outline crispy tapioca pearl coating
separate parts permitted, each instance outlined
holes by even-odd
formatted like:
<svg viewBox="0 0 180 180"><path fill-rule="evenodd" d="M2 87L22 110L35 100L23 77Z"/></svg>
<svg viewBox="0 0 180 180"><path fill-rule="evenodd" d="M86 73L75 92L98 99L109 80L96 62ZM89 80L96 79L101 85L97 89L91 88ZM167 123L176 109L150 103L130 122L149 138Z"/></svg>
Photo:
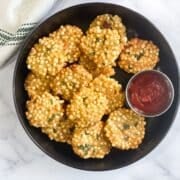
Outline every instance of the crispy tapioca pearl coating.
<svg viewBox="0 0 180 180"><path fill-rule="evenodd" d="M97 92L99 92L106 96L106 97L108 101L108 105L105 113L108 114L118 108L122 107L124 104L125 99L125 95L123 91L122 90L122 86L115 80L109 77L103 76L105 75L101 75L97 77L92 81L92 82L90 86L92 88Z"/></svg>
<svg viewBox="0 0 180 180"><path fill-rule="evenodd" d="M48 92L44 92L44 93L28 101L27 100L26 107L27 107L26 116L29 122L32 126L39 127L48 127L53 125L55 127L63 117L64 113L63 105L64 101L60 100L59 97L55 96L53 96L49 93Z"/></svg>
<svg viewBox="0 0 180 180"><path fill-rule="evenodd" d="M90 28L98 26L102 29L113 29L118 31L120 38L120 47L121 51L122 49L126 43L127 42L126 29L122 22L121 18L117 15L106 14L102 14L102 15L97 16L92 22L90 25Z"/></svg>
<svg viewBox="0 0 180 180"><path fill-rule="evenodd" d="M118 57L120 53L120 37L117 30L105 29L101 29L99 26L89 29L87 35L82 37L80 46L83 53L99 67L109 66L113 66L115 65L115 61Z"/></svg>
<svg viewBox="0 0 180 180"><path fill-rule="evenodd" d="M60 26L60 28L56 31L50 34L50 37L57 39L63 42L64 46L64 51L67 58L67 61L70 63L77 61L80 56L80 50L79 46L81 39L81 38L83 34L82 30L78 27L73 25L66 25L64 26Z"/></svg>
<svg viewBox="0 0 180 180"><path fill-rule="evenodd" d="M75 126L74 122L69 120L62 120L55 126L43 127L42 130L43 133L47 134L50 139L53 140L58 141L56 142L61 142L71 144L72 137Z"/></svg>
<svg viewBox="0 0 180 180"><path fill-rule="evenodd" d="M120 55L119 62L118 60L118 65L125 71L129 73L136 73L145 70L150 70L154 68L159 60L159 48L151 41L143 40L136 38L134 38L130 40L124 48Z"/></svg>
<svg viewBox="0 0 180 180"><path fill-rule="evenodd" d="M92 75L81 65L80 65L75 64L68 67L62 69L55 77L51 84L50 83L51 88L55 95L62 95L63 98L67 100L69 100L72 98L73 94L77 92L80 88L87 86L92 79Z"/></svg>
<svg viewBox="0 0 180 180"><path fill-rule="evenodd" d="M102 158L110 152L111 146L110 142L107 139L104 134L103 127L104 127L103 122L99 121L99 122L92 126L85 128L76 128L73 135L72 142L73 151L79 156L82 158L86 159L91 158Z"/></svg>
<svg viewBox="0 0 180 180"><path fill-rule="evenodd" d="M107 104L108 102L105 96L102 94L98 92L95 92L93 89L85 87L86 88L81 88L81 89L78 93L74 94L73 98L71 99L70 103L67 107L66 112L69 119L75 121L77 127L86 127L90 125L92 125L100 121L104 114L106 109L107 109Z"/></svg>
<svg viewBox="0 0 180 180"><path fill-rule="evenodd" d="M47 76L43 78L39 77L38 77L34 74L33 73L29 73L27 77L26 78L24 86L25 86L25 90L27 91L29 97L32 98L38 95L40 95L46 91L49 91L50 89L49 85L50 83L51 77L47 75Z"/></svg>
<svg viewBox="0 0 180 180"><path fill-rule="evenodd" d="M113 67L111 66L105 66L99 67L91 60L86 56L85 55L81 55L80 60L81 61L79 61L81 65L85 67L93 76L94 77L96 77L102 74L109 77L109 76L113 76L115 73L115 71Z"/></svg>
<svg viewBox="0 0 180 180"><path fill-rule="evenodd" d="M65 54L63 49L63 45L62 41L60 41L53 39L49 37L44 37L40 39L39 39L38 43L35 44L32 48L27 58L27 68L31 70L32 70L32 72L38 76L44 77L48 75L52 75L53 76L57 74L66 64L67 60L67 56Z"/></svg>
<svg viewBox="0 0 180 180"><path fill-rule="evenodd" d="M111 113L107 121L106 122L105 129L104 127L105 134L110 141L113 147L115 147L123 150L136 149L141 144L145 134L145 125L146 123L144 117L140 116L133 111L129 109L121 108Z"/></svg>

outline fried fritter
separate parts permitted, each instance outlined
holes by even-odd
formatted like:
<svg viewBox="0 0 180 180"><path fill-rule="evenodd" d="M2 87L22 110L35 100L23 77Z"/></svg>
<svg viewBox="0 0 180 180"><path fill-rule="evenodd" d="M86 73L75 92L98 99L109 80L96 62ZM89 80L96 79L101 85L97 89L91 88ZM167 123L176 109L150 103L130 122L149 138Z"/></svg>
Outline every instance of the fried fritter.
<svg viewBox="0 0 180 180"><path fill-rule="evenodd" d="M120 53L120 37L117 30L106 29L102 29L98 26L90 29L89 30L86 36L83 36L81 40L81 49L83 53L99 67L110 66L115 66L115 61L118 57Z"/></svg>
<svg viewBox="0 0 180 180"><path fill-rule="evenodd" d="M89 28L97 27L97 26L101 28L102 29L110 29L117 30L120 37L120 50L122 50L127 41L126 33L126 29L122 22L121 18L117 15L105 14L103 14L98 16L91 22L93 23L91 23Z"/></svg>
<svg viewBox="0 0 180 180"><path fill-rule="evenodd" d="M104 127L106 137L109 139L113 147L119 148L119 149L123 150L136 149L141 143L144 137L145 133L145 125L146 123L144 117L140 116L133 111L129 109L121 108L111 113L107 121L106 122L105 129Z"/></svg>
<svg viewBox="0 0 180 180"><path fill-rule="evenodd" d="M72 146L75 153L82 158L86 159L91 158L102 158L107 154L110 152L111 146L110 142L107 139L104 135L103 128L103 122L99 121L99 122L92 126L85 128L76 128L72 139Z"/></svg>
<svg viewBox="0 0 180 180"><path fill-rule="evenodd" d="M62 69L56 76L50 85L51 88L55 95L61 95L64 99L69 100L73 97L74 93L76 93L80 88L85 87L87 86L92 79L92 75L81 65L80 65L75 64L68 67Z"/></svg>
<svg viewBox="0 0 180 180"><path fill-rule="evenodd" d="M49 76L43 77L45 78L38 77L32 73L29 73L27 77L26 78L24 86L25 86L25 90L27 91L29 97L32 98L38 95L40 95L46 91L49 91L50 89L49 85L51 77Z"/></svg>
<svg viewBox="0 0 180 180"><path fill-rule="evenodd" d="M63 118L64 112L63 105L64 101L60 100L59 97L55 96L53 96L49 93L48 92L44 92L44 93L28 101L27 100L26 108L27 106L26 116L30 124L35 127L48 127L52 125L55 127L58 125L59 121Z"/></svg>
<svg viewBox="0 0 180 180"><path fill-rule="evenodd" d="M69 119L75 121L78 127L87 127L96 123L101 120L107 108L107 104L108 102L105 96L102 94L98 92L95 92L93 89L85 87L86 88L82 88L79 92L75 94L71 100L69 105L67 107L66 112Z"/></svg>
<svg viewBox="0 0 180 180"><path fill-rule="evenodd" d="M159 50L157 46L150 41L138 39L139 38L134 38L130 40L124 48L120 55L119 62L118 60L118 65L125 71L129 73L136 73L145 70L150 70L154 68L159 60Z"/></svg>
<svg viewBox="0 0 180 180"><path fill-rule="evenodd" d="M48 135L48 137L52 140L54 140L58 142L64 142L70 144L71 144L72 137L75 126L74 122L67 119L61 119L57 125L55 127L51 125L52 126L44 127L42 128L42 132Z"/></svg>
<svg viewBox="0 0 180 180"><path fill-rule="evenodd" d="M97 92L99 92L106 96L106 97L108 101L108 105L105 113L108 114L118 108L122 107L124 104L125 99L125 95L123 91L122 90L122 86L115 80L109 77L103 76L105 75L101 75L99 76L93 80L90 86L92 88Z"/></svg>
<svg viewBox="0 0 180 180"><path fill-rule="evenodd" d="M67 57L64 51L63 46L63 42L61 41L56 40L49 37L44 37L40 39L39 39L38 43L35 44L31 50L27 58L27 68L31 70L37 76L44 77L48 75L50 75L54 76L55 75L65 66L67 61Z"/></svg>
<svg viewBox="0 0 180 180"><path fill-rule="evenodd" d="M70 63L76 62L80 56L80 47L79 49L81 38L83 34L82 30L78 27L73 25L67 25L63 26L62 24L59 29L50 34L50 38L51 37L54 39L58 39L56 40L62 41L64 46L63 47L65 54L65 55L67 58L67 62Z"/></svg>
<svg viewBox="0 0 180 180"><path fill-rule="evenodd" d="M111 66L105 66L99 67L91 60L86 56L85 55L81 55L80 60L80 64L84 66L93 76L94 77L96 77L102 74L103 75L108 76L106 77L113 76L115 73L115 71L113 67Z"/></svg>

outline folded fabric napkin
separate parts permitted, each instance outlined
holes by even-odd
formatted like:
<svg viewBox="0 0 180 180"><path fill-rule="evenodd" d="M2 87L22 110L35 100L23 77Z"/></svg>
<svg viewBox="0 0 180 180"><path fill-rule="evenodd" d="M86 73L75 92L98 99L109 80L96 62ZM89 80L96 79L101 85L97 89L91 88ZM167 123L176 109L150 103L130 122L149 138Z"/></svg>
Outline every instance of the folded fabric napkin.
<svg viewBox="0 0 180 180"><path fill-rule="evenodd" d="M53 6L57 0L0 0L0 67L2 67L12 56L17 50L22 41L33 28L36 24Z"/></svg>

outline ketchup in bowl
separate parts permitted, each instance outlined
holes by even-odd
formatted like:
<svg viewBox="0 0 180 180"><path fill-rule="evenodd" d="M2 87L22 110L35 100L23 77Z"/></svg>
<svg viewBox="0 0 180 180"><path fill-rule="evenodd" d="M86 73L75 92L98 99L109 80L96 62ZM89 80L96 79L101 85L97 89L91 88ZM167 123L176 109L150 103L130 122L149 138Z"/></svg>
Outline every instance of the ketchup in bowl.
<svg viewBox="0 0 180 180"><path fill-rule="evenodd" d="M152 117L161 115L162 114L166 111L168 110L172 103L174 96L174 89L172 84L170 80L164 73L154 70L146 70L148 71L143 71L139 73L134 75L130 80L126 88L126 98L129 105L134 111L144 116Z"/></svg>

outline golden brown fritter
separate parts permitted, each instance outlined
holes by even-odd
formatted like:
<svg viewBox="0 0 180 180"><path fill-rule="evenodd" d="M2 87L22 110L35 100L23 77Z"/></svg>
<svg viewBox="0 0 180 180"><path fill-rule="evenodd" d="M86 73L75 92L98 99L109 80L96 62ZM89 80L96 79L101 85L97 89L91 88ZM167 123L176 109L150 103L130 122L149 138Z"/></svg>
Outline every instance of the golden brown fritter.
<svg viewBox="0 0 180 180"><path fill-rule="evenodd" d="M35 127L48 127L53 124L54 127L57 127L56 126L62 118L64 114L63 103L65 101L60 100L59 97L55 96L53 96L49 93L48 92L44 92L44 93L28 101L27 102L27 107L26 116L30 124Z"/></svg>
<svg viewBox="0 0 180 180"><path fill-rule="evenodd" d="M51 75L53 76L57 74L66 64L67 60L67 57L64 52L63 46L63 42L49 37L44 37L40 39L39 39L38 43L35 44L31 50L27 58L27 68L31 70L36 75L42 77L46 77L47 75Z"/></svg>
<svg viewBox="0 0 180 180"><path fill-rule="evenodd" d="M105 113L108 114L118 108L122 107L124 104L125 99L125 95L123 91L122 90L122 86L115 80L109 77L103 76L105 75L101 75L99 76L93 80L90 86L97 92L99 92L106 96L106 97L108 101L108 105Z"/></svg>
<svg viewBox="0 0 180 180"><path fill-rule="evenodd" d="M102 29L110 29L117 30L120 37L120 50L122 50L127 41L126 32L126 28L123 24L121 18L117 15L105 14L101 14L103 15L100 15L95 18L90 25L90 28L97 27L97 26L101 28Z"/></svg>
<svg viewBox="0 0 180 180"><path fill-rule="evenodd" d="M90 29L89 30L86 36L83 36L81 40L81 49L83 53L99 67L110 66L115 66L115 61L118 57L120 53L120 37L117 30L105 29L101 29L101 28L97 26Z"/></svg>
<svg viewBox="0 0 180 180"><path fill-rule="evenodd" d="M121 54L119 59L118 64L123 70L129 73L136 73L145 70L150 70L154 68L159 60L159 50L157 46L152 43L154 42L151 41L143 40L136 38L134 38L130 40L124 48Z"/></svg>
<svg viewBox="0 0 180 180"><path fill-rule="evenodd" d="M51 77L49 76L43 77L45 78L38 77L32 73L29 73L27 77L26 78L24 86L25 86L25 90L27 91L29 97L32 98L38 95L40 95L46 91L48 92L50 89L49 85L50 83Z"/></svg>
<svg viewBox="0 0 180 180"><path fill-rule="evenodd" d="M105 66L99 67L91 60L86 56L85 55L81 55L80 60L80 64L86 68L93 76L94 77L96 77L102 74L103 75L108 76L106 77L113 76L115 73L115 71L113 67L111 66Z"/></svg>
<svg viewBox="0 0 180 180"><path fill-rule="evenodd" d="M80 65L75 64L68 67L62 69L56 76L50 85L52 90L53 91L55 95L61 95L64 99L69 100L73 97L74 93L76 93L80 88L85 87L86 87L92 79L92 75L81 65Z"/></svg>
<svg viewBox="0 0 180 180"><path fill-rule="evenodd" d="M75 121L78 127L87 127L96 123L101 120L102 116L104 115L105 111L107 108L107 104L108 102L105 96L98 92L95 92L93 89L85 87L86 88L82 88L79 92L74 95L69 104L66 110L68 118L71 120Z"/></svg>
<svg viewBox="0 0 180 180"><path fill-rule="evenodd" d="M51 37L56 40L62 41L64 46L63 47L65 54L65 55L67 58L67 62L70 63L77 61L80 56L80 47L79 49L81 38L83 34L82 30L78 27L73 25L63 25L65 26L60 26L60 28L52 33L50 34L50 38Z"/></svg>
<svg viewBox="0 0 180 180"><path fill-rule="evenodd" d="M115 147L122 150L136 149L141 144L145 134L145 125L146 123L144 117L140 116L133 111L129 109L121 108L111 113L107 121L106 122L105 129L104 127L106 137L109 139L113 147Z"/></svg>
<svg viewBox="0 0 180 180"><path fill-rule="evenodd" d="M76 128L72 139L72 146L75 153L82 158L86 159L91 158L102 158L110 152L111 146L110 142L107 139L104 134L103 129L103 122L99 121L99 122L92 126L85 128Z"/></svg>
<svg viewBox="0 0 180 180"><path fill-rule="evenodd" d="M74 122L67 119L61 119L57 125L56 126L52 126L52 125L47 127L43 127L42 130L43 133L47 134L50 139L53 140L57 141L58 142L62 142L66 143L71 144L71 140L72 140L73 133L75 126Z"/></svg>

